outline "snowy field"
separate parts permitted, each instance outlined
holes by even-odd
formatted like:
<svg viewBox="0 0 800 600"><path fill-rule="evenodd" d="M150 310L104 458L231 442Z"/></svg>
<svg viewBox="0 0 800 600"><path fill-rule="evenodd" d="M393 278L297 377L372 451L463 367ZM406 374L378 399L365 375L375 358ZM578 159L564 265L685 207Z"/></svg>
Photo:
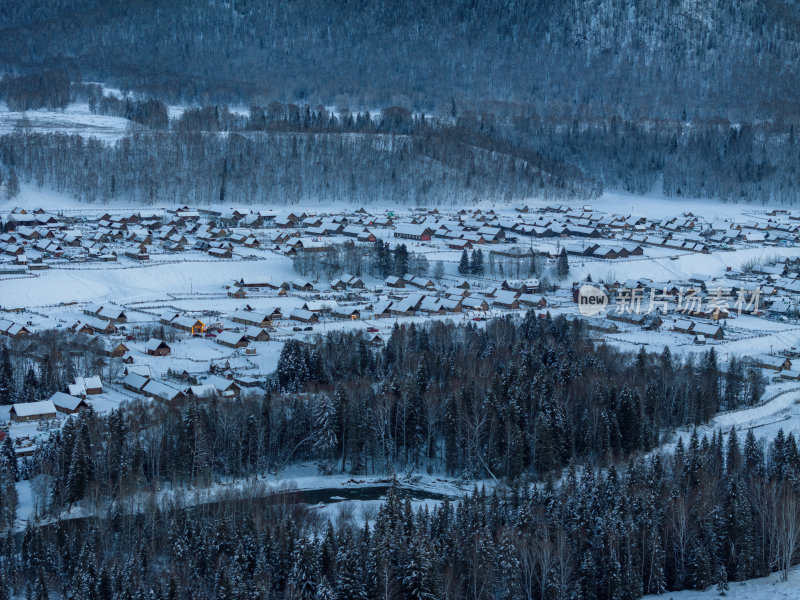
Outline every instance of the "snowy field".
<svg viewBox="0 0 800 600"><path fill-rule="evenodd" d="M11 133L20 129L28 133L59 133L69 135L80 135L87 138L95 138L104 142L115 142L125 136L130 130L130 123L126 118L92 114L87 103L78 103L70 104L62 111L33 110L22 112L9 111L4 103L0 103L0 135Z"/></svg>
<svg viewBox="0 0 800 600"><path fill-rule="evenodd" d="M795 600L800 599L800 564L790 569L788 582L780 582L778 574L774 573L764 578L730 583L729 589L722 592L717 591L715 586L703 591L692 591L670 592L660 595L652 595L644 596L642 600L715 600L723 598L727 600Z"/></svg>

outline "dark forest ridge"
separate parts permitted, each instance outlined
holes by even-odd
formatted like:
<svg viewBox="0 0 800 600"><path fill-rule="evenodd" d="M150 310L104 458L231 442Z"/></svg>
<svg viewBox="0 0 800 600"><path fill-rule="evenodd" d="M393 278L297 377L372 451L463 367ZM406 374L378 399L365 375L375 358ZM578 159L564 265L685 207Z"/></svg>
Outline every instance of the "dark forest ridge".
<svg viewBox="0 0 800 600"><path fill-rule="evenodd" d="M508 0L444 2L258 2L251 0L212 1L82 0L60 1L20 0L0 6L0 65L10 71L60 67L80 76L148 92L169 101L226 102L264 102L273 99L372 107L396 104L417 110L447 109L453 100L460 106L486 108L497 102L531 106L532 111L555 116L606 116L674 118L719 116L733 120L773 118L781 114L797 114L800 98L798 75L800 7L794 1L652 0L632 3L619 0L513 2Z"/></svg>

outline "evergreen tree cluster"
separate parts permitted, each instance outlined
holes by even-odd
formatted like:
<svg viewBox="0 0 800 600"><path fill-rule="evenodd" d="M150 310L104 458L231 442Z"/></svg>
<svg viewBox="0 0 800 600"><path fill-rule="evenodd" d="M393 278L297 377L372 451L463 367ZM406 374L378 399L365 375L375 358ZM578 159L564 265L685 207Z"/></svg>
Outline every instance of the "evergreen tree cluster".
<svg viewBox="0 0 800 600"><path fill-rule="evenodd" d="M375 277L383 279L390 275L401 277L407 274L418 276L427 275L430 267L426 256L421 253L410 251L404 243L396 244L393 249L388 242L379 239L371 245L358 245L350 243L332 245L328 250L308 252L301 250L292 255L292 264L295 271L305 277L331 279L346 273L359 277L367 273Z"/></svg>
<svg viewBox="0 0 800 600"><path fill-rule="evenodd" d="M470 253L465 249L463 251L458 266L458 272L463 275L483 276L485 269L482 249L478 248Z"/></svg>
<svg viewBox="0 0 800 600"><path fill-rule="evenodd" d="M370 275L383 279L391 275L403 278L407 273L418 277L427 275L429 268L429 263L424 254L409 251L404 243L395 244L393 249L388 242L378 239L372 247L366 270Z"/></svg>
<svg viewBox="0 0 800 600"><path fill-rule="evenodd" d="M70 99L70 79L67 73L57 70L48 70L32 74L15 77L7 73L0 80L0 99L7 103L9 110L23 112L29 110L42 108L53 109L62 109L66 107Z"/></svg>
<svg viewBox="0 0 800 600"><path fill-rule="evenodd" d="M600 471L586 465L569 467L558 486L551 481L535 486L524 480L489 491L477 489L459 500L415 508L395 479L377 513L362 525L347 521L320 523L288 492L266 494L258 486L199 507L184 506L178 497L162 506L154 502L123 511L116 501L97 516L26 528L22 536L0 536L0 597L24 593L31 598L97 599L160 598L180 600L319 598L349 600L461 598L607 600L718 586L779 571L784 579L800 548L800 531L795 527L788 536L786 524L800 515L800 455L795 438L780 431L766 448L749 429L743 441L735 429L700 438L695 430L686 446L680 440L673 453L635 459Z"/></svg>
<svg viewBox="0 0 800 600"><path fill-rule="evenodd" d="M127 97L120 99L112 95L102 95L89 97L88 103L91 113L122 117L151 129L166 129L169 125L169 120L167 107L163 102L156 100L138 100Z"/></svg>
<svg viewBox="0 0 800 600"><path fill-rule="evenodd" d="M59 433L48 438L20 468L27 479L43 475L48 489L41 501L43 511L55 514L89 498L124 498L136 489L158 491L164 484L206 486L222 478L246 478L300 461L316 461L321 469L369 475L424 468L469 477L543 480L576 460L597 466L615 464L661 443L662 432L676 426L707 422L720 408L757 404L764 386L756 369L749 368L738 376L720 374L713 347L696 362L675 360L670 354L626 353L588 340L579 321L541 318L531 311L520 323L507 318L489 322L485 328L437 322L428 327L396 326L383 349L376 350L360 332L332 332L311 345L295 340L286 341L266 391L242 396L237 402L190 402L181 408L136 404L101 417L89 411L69 421Z"/></svg>
<svg viewBox="0 0 800 600"><path fill-rule="evenodd" d="M24 339L7 341L0 340L0 404L11 404L19 402L29 402L48 398L58 391L65 391L67 384L72 383L75 377L100 374L109 378L117 374L119 366L110 364L104 359L102 341L94 337L52 330L34 333Z"/></svg>

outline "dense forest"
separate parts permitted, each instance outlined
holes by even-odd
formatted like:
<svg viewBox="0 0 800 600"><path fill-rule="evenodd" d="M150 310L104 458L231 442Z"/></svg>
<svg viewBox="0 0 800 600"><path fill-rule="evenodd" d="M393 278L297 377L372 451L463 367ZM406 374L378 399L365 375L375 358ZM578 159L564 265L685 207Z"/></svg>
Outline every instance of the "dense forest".
<svg viewBox="0 0 800 600"><path fill-rule="evenodd" d="M15 134L0 136L0 163L12 168L25 180L69 194L88 202L102 202L122 196L144 204L180 202L192 204L223 203L259 203L278 204L314 201L325 202L338 201L365 205L375 201L403 204L472 203L479 199L514 200L534 195L562 199L582 199L595 197L599 188L585 180L574 168L559 167L559 172L544 171L523 152L515 153L464 143L450 130L441 131L422 125L415 135L250 132L225 135L195 131L172 134L152 132L134 133L111 147L98 140L60 134Z"/></svg>
<svg viewBox="0 0 800 600"><path fill-rule="evenodd" d="M797 115L800 86L796 65L800 56L800 7L790 0L693 2L688 0L590 0L514 2L510 0L370 3L365 1L268 3L246 0L154 2L150 0L21 0L0 6L0 63L8 72L57 67L75 75L126 89L145 91L166 101L263 103L274 99L366 108L399 105L416 111L449 110L453 101L460 107L485 108L494 102L527 105L539 113L562 117L619 115L624 118L667 118L722 117L730 120L775 118L780 112Z"/></svg>
<svg viewBox="0 0 800 600"><path fill-rule="evenodd" d="M435 322L428 327L397 326L384 348L374 349L361 334L334 332L310 344L286 342L276 370L260 390L233 401L214 399L177 406L129 404L102 416L90 410L71 419L30 457L18 459L7 440L0 448L0 518L10 524L18 502L14 480L30 479L37 513L57 520L1 539L0 594L19 593L38 599L53 593L64 598L634 598L644 593L718 585L788 567L798 547L800 532L783 527L798 516L798 449L794 437L781 434L766 448L751 433L741 442L736 430L678 444L674 454L641 459L673 427L704 423L717 411L758 404L765 384L750 362L736 359L721 373L712 347L696 359L679 360L669 352L629 354L589 340L580 323L529 314L522 320L497 319L482 328ZM321 473L384 474L427 470L496 481L496 489L415 513L396 483L384 505L363 524L346 514L330 525L308 512L290 490L269 494L254 476L279 471L296 461L316 461ZM37 343L0 346L0 393L4 402L34 400L60 388L75 374L103 368L94 345L51 332ZM239 493L223 493L208 505L184 506L180 494L165 504L156 501L158 491L189 486L198 489L231 480L246 483ZM57 516L78 505L92 517L62 521Z"/></svg>
<svg viewBox="0 0 800 600"><path fill-rule="evenodd" d="M730 582L761 576L778 569L784 580L800 546L800 453L795 439L780 432L765 449L750 429L742 441L733 429L700 439L695 432L686 445L679 441L674 454L634 460L603 470L569 467L560 486L548 482L534 486L524 479L488 493L479 489L462 499L415 510L395 480L383 505L363 522L346 513L326 523L305 508L290 491L267 494L258 482L203 506L184 506L180 496L160 505L153 496L136 505L113 502L97 516L59 521L35 528L29 525L21 535L0 537L0 596L24 592L27 598L112 599L362 599L617 599L715 585L722 594ZM8 471L5 453L0 453L1 475ZM88 426L83 418L77 436Z"/></svg>
<svg viewBox="0 0 800 600"><path fill-rule="evenodd" d="M719 372L713 348L696 361L674 359L667 348L658 356L640 351L635 357L589 340L579 322L537 317L532 311L522 322L497 319L484 328L435 323L429 328L396 327L383 350L375 350L360 334L330 333L312 347L291 340L284 345L275 375L265 383L263 392L233 402L192 403L180 408L135 405L105 417L93 415L69 423L22 466L27 477L46 475L50 483L42 505L56 513L91 493L95 499L115 497L143 489L159 489L164 483L206 485L222 477L247 478L265 470L275 471L295 460L316 460L322 472L378 473L422 469L478 478L543 478L577 460L596 466L612 464L660 444L664 432L677 426L704 423L719 410L754 405L760 400L764 384L758 370L746 361L734 360L725 374ZM38 364L11 350L0 349L0 389L6 402L43 397L81 366L45 355ZM77 492L70 482L83 481Z"/></svg>

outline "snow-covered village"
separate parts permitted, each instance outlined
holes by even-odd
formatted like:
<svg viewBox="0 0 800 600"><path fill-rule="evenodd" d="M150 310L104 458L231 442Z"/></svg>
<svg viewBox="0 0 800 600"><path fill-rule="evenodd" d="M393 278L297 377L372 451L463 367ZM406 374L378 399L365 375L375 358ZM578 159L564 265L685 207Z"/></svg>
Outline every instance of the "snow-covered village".
<svg viewBox="0 0 800 600"><path fill-rule="evenodd" d="M800 69L800 8L795 2L543 2L339 3L302 0L278 5L240 0L181 2L17 0L0 6L0 600L489 600L800 599Z"/></svg>
<svg viewBox="0 0 800 600"><path fill-rule="evenodd" d="M319 347L350 355L326 358L339 368L352 361L386 360L436 323L438 335L455 326L479 332L499 321L513 327L534 319L553 327L561 323L592 343L631 353L671 354L676 361L701 364L713 353L722 393L713 406L687 404L659 442L667 448L716 431L794 436L800 429L800 317L798 310L800 211L740 207L705 217L701 210L644 215L621 211L637 198L612 195L599 204L620 210L607 212L594 204L555 204L540 201L457 210L444 207L325 210L209 206L135 210L128 208L53 208L53 199L28 188L21 194L42 205L15 205L3 214L0 332L4 335L2 364L22 375L3 379L2 431L19 459L37 454L85 411L108 418L124 407L137 406L145 420L191 406L260 405L266 392L285 406L301 401L308 412L311 439L298 439L294 456L278 451L264 470L250 473L268 489L286 487L319 499L311 511L361 520L387 492L387 474L395 470L414 507L429 507L465 491L476 481L493 489L499 482L491 469L465 478L449 465L454 459L445 443L435 442L448 418L441 401L419 410L434 411L414 427L429 441L413 450L384 430L380 440L367 433L361 447L337 446L348 426L325 422L317 405L327 393ZM35 479L20 481L16 526L45 516L49 490ZM205 499L247 485L234 472L213 474L205 467L188 476L186 493L203 491ZM390 406L351 409L352 427L407 428L406 418ZM585 286L601 290L609 302L595 312L580 303ZM225 462L231 457L206 436L197 451ZM337 444L326 461L315 438L328 435ZM483 427L491 408L483 406L464 427ZM698 410L711 419L697 430ZM85 501L76 514L98 509Z"/></svg>

